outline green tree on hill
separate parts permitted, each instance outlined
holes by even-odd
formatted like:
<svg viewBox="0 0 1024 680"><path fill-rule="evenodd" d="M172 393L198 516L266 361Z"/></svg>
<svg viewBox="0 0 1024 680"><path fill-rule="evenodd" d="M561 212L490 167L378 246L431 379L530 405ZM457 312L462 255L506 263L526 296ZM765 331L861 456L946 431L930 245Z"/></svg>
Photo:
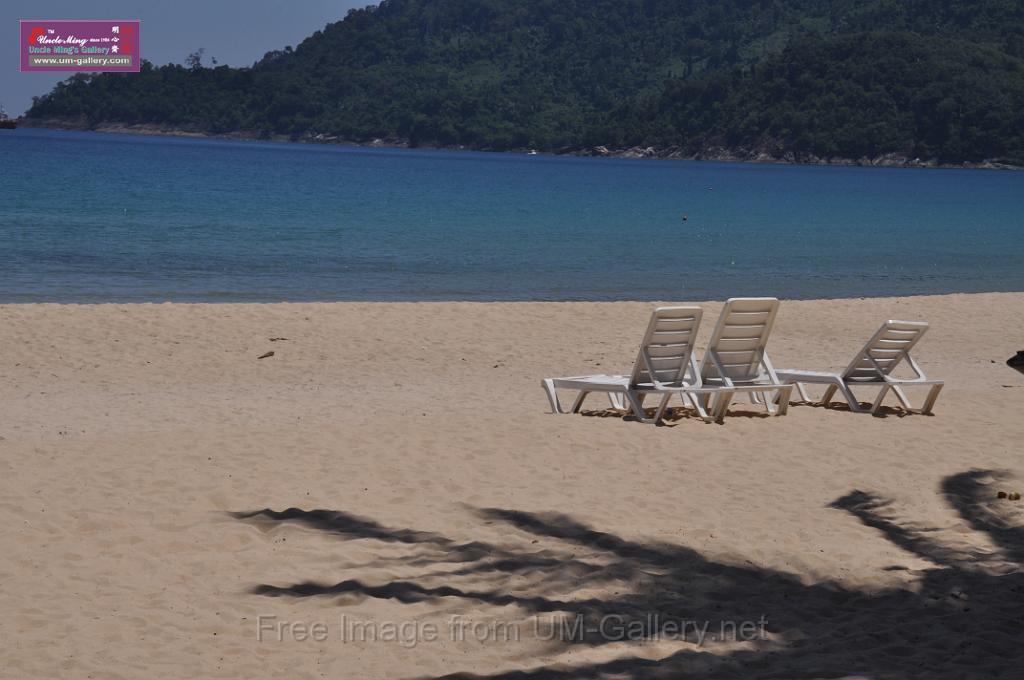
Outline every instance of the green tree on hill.
<svg viewBox="0 0 1024 680"><path fill-rule="evenodd" d="M213 133L239 132L307 138L320 135L355 141L389 138L417 145L463 146L486 149L653 145L696 154L718 147L735 151L854 158L890 153L955 162L1024 155L1024 2L1008 0L823 0L719 0L386 0L378 6L352 11L292 48L269 52L250 68L204 67L201 62L155 67L147 63L139 74L77 75L36 100L27 118L83 126L146 124Z"/></svg>

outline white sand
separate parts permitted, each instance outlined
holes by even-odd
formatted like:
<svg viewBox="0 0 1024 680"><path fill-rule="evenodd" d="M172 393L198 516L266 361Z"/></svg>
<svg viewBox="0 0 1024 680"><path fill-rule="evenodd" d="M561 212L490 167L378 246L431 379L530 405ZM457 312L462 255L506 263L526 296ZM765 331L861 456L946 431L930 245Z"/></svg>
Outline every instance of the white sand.
<svg viewBox="0 0 1024 680"><path fill-rule="evenodd" d="M1024 491L1024 377L1003 364L1024 342L1024 293L782 303L769 353L778 367L840 368L885 318L926 319L933 325L915 353L928 375L948 381L932 418L891 412L884 418L796 405L785 418L765 418L740 405L722 427L686 417L660 428L609 417L550 416L539 382L543 376L628 371L652 305L636 303L526 303L0 306L0 678L395 678L567 668L567 677L704 677L705 672L740 677L1016 677L1022 670L1024 504L995 500L996 490ZM539 639L535 629L561 612L608 626L653 616L720 623L768 618L766 640L617 641L594 635L578 645ZM419 632L418 644L340 641L341 616L383 630L388 622ZM328 639L300 641L295 633L256 635L259 616L328 626ZM519 625L519 641L500 629L483 643L472 639L488 623ZM318 585L276 598L253 592L260 585L287 588L307 581ZM308 512L241 520L228 513L294 508ZM701 338L706 340L721 305L708 303ZM469 623L461 641L452 616Z"/></svg>

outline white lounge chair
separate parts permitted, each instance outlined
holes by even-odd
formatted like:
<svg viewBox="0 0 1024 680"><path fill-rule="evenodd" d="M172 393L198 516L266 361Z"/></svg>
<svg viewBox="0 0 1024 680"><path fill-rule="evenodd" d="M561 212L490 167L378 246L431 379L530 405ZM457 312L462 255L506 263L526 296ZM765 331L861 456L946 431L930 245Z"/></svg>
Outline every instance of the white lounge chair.
<svg viewBox="0 0 1024 680"><path fill-rule="evenodd" d="M910 351L929 328L927 322L889 320L876 332L842 373L821 372L790 369L776 371L780 379L796 385L801 399L805 402L811 401L804 387L805 383L829 385L820 403L827 406L837 391L841 393L852 411L877 413L889 391L895 392L900 402L907 411L914 411L902 388L908 386L926 386L931 387L920 413L930 414L944 382L936 380L929 380L919 366L910 355ZM878 388L879 392L869 409L862 408L851 388L855 386ZM892 374L905 358L915 378L895 378Z"/></svg>
<svg viewBox="0 0 1024 680"><path fill-rule="evenodd" d="M588 395L594 392L606 393L614 409L628 408L642 423L657 423L661 421L672 396L676 395L693 405L706 422L720 421L731 396L731 391L720 387L706 388L701 386L692 350L702 316L702 308L693 306L656 308L653 313L643 339L631 375L594 375L544 379L542 383L554 413L577 413ZM558 398L557 389L576 390L578 393L569 412L564 410ZM642 404L649 394L659 394L661 399L653 418L647 418ZM709 412L707 404L715 396Z"/></svg>
<svg viewBox="0 0 1024 680"><path fill-rule="evenodd" d="M774 298L732 298L726 302L713 333L700 367L701 384L706 387L722 386L733 393L747 393L753 403L764 405L769 413L783 415L787 412L789 396L793 386L780 382L765 350L778 310L778 300Z"/></svg>

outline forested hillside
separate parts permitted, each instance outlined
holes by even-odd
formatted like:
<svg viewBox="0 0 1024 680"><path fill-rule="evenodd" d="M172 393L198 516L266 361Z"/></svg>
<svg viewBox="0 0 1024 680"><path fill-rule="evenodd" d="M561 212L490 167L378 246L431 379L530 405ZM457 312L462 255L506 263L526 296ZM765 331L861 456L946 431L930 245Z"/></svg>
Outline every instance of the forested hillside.
<svg viewBox="0 0 1024 680"><path fill-rule="evenodd" d="M676 155L705 155L716 149L742 156L860 158L890 153L951 163L989 159L1024 159L1024 0L788 0L386 0L377 7L354 11L292 48L271 52L250 68L206 67L194 59L190 65L145 66L140 74L76 75L36 101L26 117L31 122L89 127L144 124L189 131L365 141L381 138L412 145L461 146L483 149L576 149L599 146L671 148Z"/></svg>

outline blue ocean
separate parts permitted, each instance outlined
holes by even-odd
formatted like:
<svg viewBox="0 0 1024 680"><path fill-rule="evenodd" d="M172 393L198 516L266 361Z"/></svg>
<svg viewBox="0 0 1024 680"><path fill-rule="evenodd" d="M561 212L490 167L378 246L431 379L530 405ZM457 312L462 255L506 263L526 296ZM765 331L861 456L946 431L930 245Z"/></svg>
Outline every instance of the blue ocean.
<svg viewBox="0 0 1024 680"><path fill-rule="evenodd" d="M746 295L812 298L1024 290L1024 172L822 167L564 157L521 154L367 148L18 129L0 132L0 302L411 300L696 300Z"/></svg>

